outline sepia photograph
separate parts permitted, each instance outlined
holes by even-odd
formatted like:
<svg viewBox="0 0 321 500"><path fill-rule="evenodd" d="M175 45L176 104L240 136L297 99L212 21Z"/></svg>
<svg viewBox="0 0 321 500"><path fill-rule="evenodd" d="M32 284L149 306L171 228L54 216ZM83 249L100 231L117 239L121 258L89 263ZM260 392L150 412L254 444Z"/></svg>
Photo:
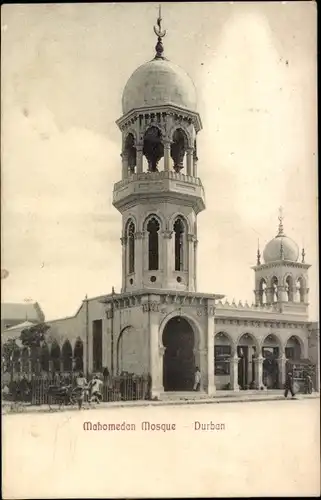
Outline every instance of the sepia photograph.
<svg viewBox="0 0 321 500"><path fill-rule="evenodd" d="M317 7L314 1L258 2L176 2L4 4L1 19L1 347L2 479L4 499L53 498L311 497L320 495L320 361L318 228L317 56Z"/></svg>

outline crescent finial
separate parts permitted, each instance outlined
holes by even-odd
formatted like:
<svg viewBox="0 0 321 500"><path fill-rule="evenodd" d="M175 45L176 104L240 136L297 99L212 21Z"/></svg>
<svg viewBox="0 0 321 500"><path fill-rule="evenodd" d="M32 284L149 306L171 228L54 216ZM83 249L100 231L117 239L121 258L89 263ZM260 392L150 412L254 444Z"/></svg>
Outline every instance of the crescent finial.
<svg viewBox="0 0 321 500"><path fill-rule="evenodd" d="M163 53L164 51L163 42L162 44L162 39L166 34L166 30L162 30L161 24L162 20L161 13L161 5L159 5L159 12L157 20L157 26L158 27L154 26L154 32L158 39L157 43L155 47L156 52L155 59L164 59Z"/></svg>

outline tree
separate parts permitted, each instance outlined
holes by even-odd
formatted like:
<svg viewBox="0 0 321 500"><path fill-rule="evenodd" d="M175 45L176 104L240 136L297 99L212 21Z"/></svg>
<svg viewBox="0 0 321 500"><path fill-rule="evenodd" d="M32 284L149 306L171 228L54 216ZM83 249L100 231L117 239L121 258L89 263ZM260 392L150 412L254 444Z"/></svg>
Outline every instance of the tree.
<svg viewBox="0 0 321 500"><path fill-rule="evenodd" d="M2 352L2 360L3 372L9 372L12 380L13 378L13 373L14 365L15 361L20 354L20 350L18 345L17 344L17 339L13 338L9 338L3 345Z"/></svg>
<svg viewBox="0 0 321 500"><path fill-rule="evenodd" d="M31 352L32 370L34 371L36 364L37 368L39 365L41 348L43 343L45 340L47 331L49 330L50 326L44 323L39 323L31 326L22 330L20 336L20 341L24 347L29 347Z"/></svg>

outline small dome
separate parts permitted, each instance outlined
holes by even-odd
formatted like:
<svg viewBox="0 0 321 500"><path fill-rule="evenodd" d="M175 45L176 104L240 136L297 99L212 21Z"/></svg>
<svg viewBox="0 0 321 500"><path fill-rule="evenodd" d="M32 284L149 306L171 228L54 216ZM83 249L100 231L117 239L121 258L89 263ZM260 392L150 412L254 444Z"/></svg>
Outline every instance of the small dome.
<svg viewBox="0 0 321 500"><path fill-rule="evenodd" d="M267 243L263 252L263 256L265 263L273 262L280 260L285 260L295 262L299 259L299 249L297 244L290 238L284 235L278 235Z"/></svg>
<svg viewBox="0 0 321 500"><path fill-rule="evenodd" d="M123 92L122 103L123 113L125 114L133 109L153 106L170 104L182 107L192 111L196 111L196 90L193 82L189 76L179 67L165 59L157 58L144 64L134 71L127 83Z"/></svg>

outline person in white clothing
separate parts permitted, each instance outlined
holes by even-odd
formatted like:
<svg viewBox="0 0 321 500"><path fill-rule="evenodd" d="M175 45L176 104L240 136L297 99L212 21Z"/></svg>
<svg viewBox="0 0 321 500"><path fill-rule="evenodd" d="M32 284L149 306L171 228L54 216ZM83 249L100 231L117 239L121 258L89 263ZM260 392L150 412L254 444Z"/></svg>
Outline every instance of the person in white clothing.
<svg viewBox="0 0 321 500"><path fill-rule="evenodd" d="M103 384L102 380L97 376L99 375L95 375L92 380L90 384L90 390L91 394L90 401L99 403L102 399L102 390Z"/></svg>
<svg viewBox="0 0 321 500"><path fill-rule="evenodd" d="M198 367L196 367L195 372L194 381L194 385L193 390L196 391L200 391L201 381L201 373Z"/></svg>

